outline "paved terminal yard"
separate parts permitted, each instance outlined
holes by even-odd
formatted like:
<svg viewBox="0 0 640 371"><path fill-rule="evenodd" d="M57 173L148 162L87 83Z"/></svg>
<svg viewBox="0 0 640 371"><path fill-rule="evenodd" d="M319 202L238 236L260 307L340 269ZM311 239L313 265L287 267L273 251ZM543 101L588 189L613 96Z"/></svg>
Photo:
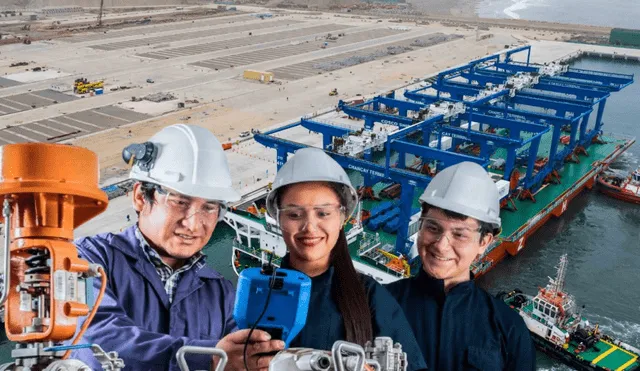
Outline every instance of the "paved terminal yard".
<svg viewBox="0 0 640 371"><path fill-rule="evenodd" d="M217 70L256 63L285 57L289 57L307 53L318 50L318 42L306 42L269 48L236 55L229 56L193 63L193 65L200 66ZM352 44L360 42L374 40L402 32L389 29L374 29L360 32L348 32L345 37L340 37L336 40L332 42L332 47ZM337 25L327 25L323 31L336 32L345 27Z"/></svg>
<svg viewBox="0 0 640 371"><path fill-rule="evenodd" d="M0 89L6 87L14 86L17 85L21 84L20 82L0 77Z"/></svg>
<svg viewBox="0 0 640 371"><path fill-rule="evenodd" d="M397 54L402 54L408 50L426 47L434 45L440 42L446 42L461 37L458 35L427 35L415 40L404 40L397 42L383 44L359 50L355 52L348 52L281 67L272 70L280 79L293 80L300 79L340 69L349 66L358 64L362 60L375 60Z"/></svg>
<svg viewBox="0 0 640 371"><path fill-rule="evenodd" d="M47 106L61 102L65 102L72 101L79 98L70 95L61 93L53 90L47 89L48 90L43 90L7 96L0 98L0 116L19 112L34 108Z"/></svg>
<svg viewBox="0 0 640 371"><path fill-rule="evenodd" d="M271 12L266 9L238 6L242 14L232 12L211 19L135 26L120 30L108 30L77 35L73 37L0 46L0 144L28 142L68 143L89 148L99 155L101 170L101 185L108 185L126 178L127 169L121 158L121 148L133 142L143 142L165 125L177 123L195 123L209 128L224 142L235 143L227 153L235 184L244 195L267 185L275 172L275 154L252 140L238 141L240 133L252 129L262 130L298 120L303 116L321 115L316 119L339 122L357 129L363 122L349 120L334 109L338 99L348 100L359 95L369 97L410 84L439 71L525 43L533 44L532 62L547 62L580 49L640 55L640 50L615 49L561 42L568 34L546 30L498 27L478 31L471 27L449 26L434 22L428 24L402 23L362 16L280 11L262 20L256 14ZM122 197L111 201L108 211L78 229L78 235L121 229L126 224L124 214L131 213L130 200ZM104 81L104 94L72 94L74 80ZM322 138L301 128L284 131L281 136L317 146ZM246 69L274 72L275 82L269 84L242 78ZM338 89L338 96L328 96L332 89ZM149 100L151 94L165 98Z"/></svg>
<svg viewBox="0 0 640 371"><path fill-rule="evenodd" d="M245 46L264 44L306 36L314 35L323 36L328 32L332 32L338 30L348 30L352 26L331 24L326 25L315 25L309 24L306 28L296 27L295 29L247 37L246 34L251 31L248 30L244 32L245 36L226 40L188 46L182 47L165 49L160 51L138 54L138 56L156 59L164 59L201 54L222 50L234 49ZM287 24L293 24L290 20Z"/></svg>
<svg viewBox="0 0 640 371"><path fill-rule="evenodd" d="M188 40L193 39L199 39L210 36L214 36L240 32L249 32L253 30L257 30L270 28L287 25L294 25L301 22L289 20L276 20L272 21L265 21L257 23L242 22L233 26L218 28L214 28L184 33L174 33L167 35L139 38L131 40L89 46L92 48L103 50L114 50L138 47L148 45Z"/></svg>
<svg viewBox="0 0 640 371"><path fill-rule="evenodd" d="M145 120L151 116L133 111L120 108L116 106L104 106L98 108L71 113L66 115L56 116L49 119L34 122L0 129L0 145L24 142L44 142L48 143L64 141L77 137L83 136L128 124Z"/></svg>
<svg viewBox="0 0 640 371"><path fill-rule="evenodd" d="M255 20L256 18L250 15L241 15L239 16L230 16L190 22L182 22L171 24L151 25L138 27L130 29L96 33L90 33L73 37L62 39L64 41L74 43L109 39L114 38L120 38L130 36L136 36L164 32L172 32L197 28L204 28L218 25Z"/></svg>

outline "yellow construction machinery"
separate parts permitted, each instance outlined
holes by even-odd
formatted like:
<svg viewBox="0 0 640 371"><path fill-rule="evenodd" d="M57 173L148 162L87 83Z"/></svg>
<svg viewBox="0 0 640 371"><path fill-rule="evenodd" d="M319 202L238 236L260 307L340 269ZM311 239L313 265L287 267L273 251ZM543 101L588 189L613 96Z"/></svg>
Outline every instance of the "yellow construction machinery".
<svg viewBox="0 0 640 371"><path fill-rule="evenodd" d="M398 272L402 274L406 277L410 277L410 267L405 257L399 257L389 252L382 249L377 249L378 252L389 259L388 264L384 264L389 268Z"/></svg>
<svg viewBox="0 0 640 371"><path fill-rule="evenodd" d="M334 88L334 89L330 91L329 96L334 96L338 95L338 92L336 88Z"/></svg>
<svg viewBox="0 0 640 371"><path fill-rule="evenodd" d="M93 82L89 81L85 78L75 79L74 86L74 93L79 94L85 94L95 90L104 88L104 81L95 81Z"/></svg>

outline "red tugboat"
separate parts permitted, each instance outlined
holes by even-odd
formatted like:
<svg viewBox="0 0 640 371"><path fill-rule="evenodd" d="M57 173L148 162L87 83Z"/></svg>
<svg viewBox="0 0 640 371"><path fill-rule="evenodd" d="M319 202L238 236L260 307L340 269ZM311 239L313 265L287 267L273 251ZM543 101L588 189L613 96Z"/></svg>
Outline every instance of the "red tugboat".
<svg viewBox="0 0 640 371"><path fill-rule="evenodd" d="M637 204L640 204L640 167L627 176L612 172L603 172L598 178L598 187L601 192L612 197L625 201Z"/></svg>

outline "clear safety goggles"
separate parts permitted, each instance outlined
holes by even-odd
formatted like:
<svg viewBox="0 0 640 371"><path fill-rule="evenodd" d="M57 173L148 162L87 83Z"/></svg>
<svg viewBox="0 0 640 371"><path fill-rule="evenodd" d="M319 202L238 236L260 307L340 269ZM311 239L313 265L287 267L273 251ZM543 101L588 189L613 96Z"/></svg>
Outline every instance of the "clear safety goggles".
<svg viewBox="0 0 640 371"><path fill-rule="evenodd" d="M196 215L197 215L207 222L214 222L224 215L225 210L225 205L219 201L197 201L192 198L164 188L158 188L157 191L164 199L159 201L164 204L166 208L172 212L182 216L184 219L188 219Z"/></svg>
<svg viewBox="0 0 640 371"><path fill-rule="evenodd" d="M308 227L309 223L321 229L325 226L338 225L342 222L345 212L345 208L340 205L321 205L321 206L277 208L277 219L279 227L282 231L295 232L301 231Z"/></svg>
<svg viewBox="0 0 640 371"><path fill-rule="evenodd" d="M446 220L447 224L450 224L450 228L444 228L443 225L445 221L436 218L424 217L420 217L420 230L425 242L430 243L437 242L444 236L446 237L448 242L453 246L460 246L479 239L481 228L473 228L463 223L456 224Z"/></svg>

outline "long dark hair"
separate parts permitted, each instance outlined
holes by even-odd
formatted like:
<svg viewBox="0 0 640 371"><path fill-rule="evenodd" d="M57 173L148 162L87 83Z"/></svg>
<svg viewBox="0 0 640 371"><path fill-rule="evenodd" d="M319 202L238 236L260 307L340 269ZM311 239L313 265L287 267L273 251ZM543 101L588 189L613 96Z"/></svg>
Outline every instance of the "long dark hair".
<svg viewBox="0 0 640 371"><path fill-rule="evenodd" d="M349 253L347 239L343 228L341 228L338 238L330 254L330 264L334 269L334 275L332 281L332 295L342 315L346 334L346 341L364 346L367 341L373 340L372 316L370 311L368 298L363 281L355 269ZM347 202L345 196L344 185L328 182L327 184L335 191L339 198L341 205L345 206ZM275 200L279 206L283 194L290 188L290 184L279 190Z"/></svg>
<svg viewBox="0 0 640 371"><path fill-rule="evenodd" d="M334 276L332 282L332 294L342 315L346 334L346 340L350 342L364 346L367 341L371 341L373 337L373 331L371 322L372 318L369 306L368 296L361 278L355 269L349 253L346 235L343 227L340 231L338 238L330 254L330 263L334 270ZM330 183L331 188L333 188L340 200L341 205L346 206L348 201L345 196L348 192L345 185L334 183Z"/></svg>
<svg viewBox="0 0 640 371"><path fill-rule="evenodd" d="M343 228L339 234L338 239L330 255L330 263L334 268L334 276L332 282L332 295L338 306L343 318L343 323L345 328L347 341L364 346L367 341L371 341L373 336L372 322L372 316L369 307L369 303L364 284L355 269L349 253L347 239Z"/></svg>

